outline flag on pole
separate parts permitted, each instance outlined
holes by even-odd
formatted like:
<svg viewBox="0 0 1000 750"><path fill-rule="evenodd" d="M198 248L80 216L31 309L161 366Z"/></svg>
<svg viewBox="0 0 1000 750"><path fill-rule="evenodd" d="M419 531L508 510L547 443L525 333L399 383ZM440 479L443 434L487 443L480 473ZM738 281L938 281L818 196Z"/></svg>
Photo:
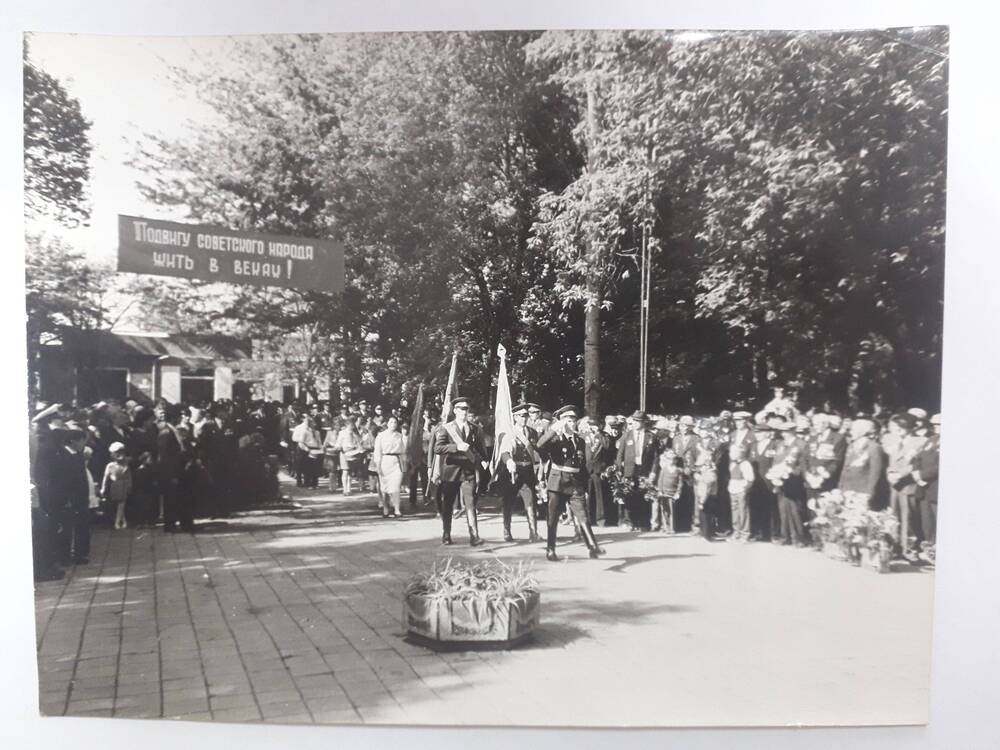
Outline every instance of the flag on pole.
<svg viewBox="0 0 1000 750"><path fill-rule="evenodd" d="M457 351L453 354L442 410L442 425L447 422L450 411L450 403L452 395L456 388L457 366ZM440 457L430 452L427 458L429 469L429 486L436 486L440 481Z"/></svg>
<svg viewBox="0 0 1000 750"><path fill-rule="evenodd" d="M408 467L408 477L414 473L422 461L426 460L423 455L423 415L424 385L420 383L410 422L407 446L407 454L409 458Z"/></svg>
<svg viewBox="0 0 1000 750"><path fill-rule="evenodd" d="M506 364L506 351L501 343L497 351L500 360L494 418L494 433L495 437L492 457L490 463L490 477L495 478L501 455L506 452L512 452L514 440L514 424L511 399Z"/></svg>

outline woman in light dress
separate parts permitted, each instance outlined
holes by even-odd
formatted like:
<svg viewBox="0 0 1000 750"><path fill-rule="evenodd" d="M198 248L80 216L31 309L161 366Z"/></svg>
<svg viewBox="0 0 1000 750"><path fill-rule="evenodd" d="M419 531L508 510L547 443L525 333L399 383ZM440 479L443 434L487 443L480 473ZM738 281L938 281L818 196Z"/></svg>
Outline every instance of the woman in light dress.
<svg viewBox="0 0 1000 750"><path fill-rule="evenodd" d="M376 436L373 448L373 462L378 473L380 498L383 517L402 518L400 506L400 490L406 462L406 445L404 437L399 430L399 423L396 417L390 415L385 429Z"/></svg>

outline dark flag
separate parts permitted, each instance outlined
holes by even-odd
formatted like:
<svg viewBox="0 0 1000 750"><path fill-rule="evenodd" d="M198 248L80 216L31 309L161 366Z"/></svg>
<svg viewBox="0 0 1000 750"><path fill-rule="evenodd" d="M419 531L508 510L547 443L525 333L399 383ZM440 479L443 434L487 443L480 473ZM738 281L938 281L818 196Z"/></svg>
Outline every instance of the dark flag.
<svg viewBox="0 0 1000 750"><path fill-rule="evenodd" d="M424 387L422 382L419 387L410 422L407 446L407 454L409 458L408 467L408 477L413 475L421 461L426 460L423 454L423 417Z"/></svg>

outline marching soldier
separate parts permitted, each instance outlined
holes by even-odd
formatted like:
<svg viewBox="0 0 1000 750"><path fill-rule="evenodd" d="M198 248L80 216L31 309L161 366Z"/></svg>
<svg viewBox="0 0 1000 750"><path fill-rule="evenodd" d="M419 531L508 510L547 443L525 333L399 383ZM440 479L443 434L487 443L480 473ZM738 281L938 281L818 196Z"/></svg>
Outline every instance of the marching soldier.
<svg viewBox="0 0 1000 750"><path fill-rule="evenodd" d="M462 397L452 399L453 420L437 428L433 440L433 454L442 456L440 475L442 492L441 513L443 530L442 543L446 545L452 544L451 533L453 510L456 499L460 499L465 509L469 533L470 545L474 547L482 544L483 540L479 537L476 504L478 493L478 473L486 454L480 429L468 421L469 399Z"/></svg>
<svg viewBox="0 0 1000 750"><path fill-rule="evenodd" d="M538 542L536 506L536 488L541 461L535 446L538 441L538 433L527 424L528 420L529 405L523 403L513 407L514 424L513 443L509 450L501 454L499 463L506 468L508 481L503 485L502 493L504 533L504 541L513 541L511 526L515 497L520 497L526 512L529 526L529 542Z"/></svg>
<svg viewBox="0 0 1000 750"><path fill-rule="evenodd" d="M537 448L540 454L551 462L546 482L548 498L546 560L553 561L558 560L555 549L559 518L563 507L568 504L576 518L591 558L595 559L605 551L598 546L586 513L585 498L587 479L584 441L576 434L577 410L571 406L564 406L554 413L554 421L539 438Z"/></svg>

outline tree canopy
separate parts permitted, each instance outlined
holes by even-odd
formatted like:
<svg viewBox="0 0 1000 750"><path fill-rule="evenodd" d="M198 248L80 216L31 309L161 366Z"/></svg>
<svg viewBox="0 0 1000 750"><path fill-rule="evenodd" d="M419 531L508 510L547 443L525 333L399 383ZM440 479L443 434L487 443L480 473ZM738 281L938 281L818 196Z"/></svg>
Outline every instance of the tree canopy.
<svg viewBox="0 0 1000 750"><path fill-rule="evenodd" d="M489 32L265 37L236 44L236 74L178 72L178 85L194 87L220 118L179 141L149 140L136 158L150 176L142 188L155 203L185 208L192 220L263 231L339 237L347 249L347 287L343 295L233 287L212 296L215 313L177 318L232 328L266 343L309 387L328 376L335 392L394 397L422 382L441 385L452 350L460 352L463 390L485 399L491 391L497 343L506 346L515 394L551 401L581 399L584 309L597 305L601 314L602 409L634 407L638 366L638 251L645 225L652 248L650 408L704 409L757 399L773 381L798 382L809 402L857 408L917 402L934 407L939 399L943 279L947 64L946 29L888 31L684 34L669 32ZM172 300L187 312L205 305L208 292L193 284Z"/></svg>

